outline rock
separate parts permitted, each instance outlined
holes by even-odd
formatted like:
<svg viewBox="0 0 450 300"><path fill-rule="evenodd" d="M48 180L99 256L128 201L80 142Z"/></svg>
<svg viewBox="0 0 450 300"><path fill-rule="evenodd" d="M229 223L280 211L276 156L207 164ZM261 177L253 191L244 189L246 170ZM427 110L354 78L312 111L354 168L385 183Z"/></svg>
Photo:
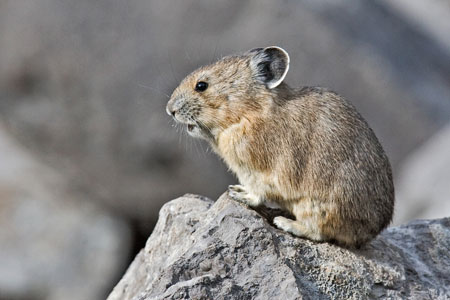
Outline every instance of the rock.
<svg viewBox="0 0 450 300"><path fill-rule="evenodd" d="M66 179L56 171L40 163L8 136L0 122L0 299L14 300L19 299L73 300L96 299L104 299L111 286L112 281L116 280L125 266L130 249L130 230L126 223L92 203L81 200L81 196L68 189Z"/></svg>
<svg viewBox="0 0 450 300"><path fill-rule="evenodd" d="M400 224L413 219L436 218L441 218L446 216L450 216L450 158L450 122L446 126L433 136L423 145L414 151L405 159L398 175L398 179L396 183L396 212L394 216L394 224Z"/></svg>
<svg viewBox="0 0 450 300"><path fill-rule="evenodd" d="M350 250L326 243L317 243L292 236L273 227L269 222L277 212L267 208L259 212L248 208L232 200L225 193L215 202L199 196L187 195L165 204L160 212L158 222L144 249L139 253L122 279L109 296L108 300L123 299L298 299L349 299L450 299L450 219L416 221L404 226L387 229L372 242L359 250Z"/></svg>

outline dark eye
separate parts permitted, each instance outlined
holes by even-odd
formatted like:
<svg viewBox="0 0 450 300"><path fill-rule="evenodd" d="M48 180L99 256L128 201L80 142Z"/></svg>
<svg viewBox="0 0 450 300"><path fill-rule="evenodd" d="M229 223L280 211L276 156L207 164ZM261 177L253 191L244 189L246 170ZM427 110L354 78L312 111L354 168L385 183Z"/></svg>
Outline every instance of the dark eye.
<svg viewBox="0 0 450 300"><path fill-rule="evenodd" d="M195 87L195 89L197 92L201 92L205 91L208 87L208 83L201 81L197 82L197 83Z"/></svg>

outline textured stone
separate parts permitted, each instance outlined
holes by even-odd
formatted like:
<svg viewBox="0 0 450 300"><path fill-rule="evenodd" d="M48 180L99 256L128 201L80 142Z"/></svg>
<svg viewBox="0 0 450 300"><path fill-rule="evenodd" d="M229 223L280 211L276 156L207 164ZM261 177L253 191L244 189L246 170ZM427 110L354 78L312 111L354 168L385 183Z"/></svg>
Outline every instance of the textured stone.
<svg viewBox="0 0 450 300"><path fill-rule="evenodd" d="M159 220L153 233L124 276L109 296L109 300L124 299L317 299L448 299L450 292L450 219L416 221L403 226L387 229L373 241L361 249L350 250L326 243L317 243L292 236L273 227L270 223L277 211L265 208L258 212L233 201L225 194L215 202L199 196L187 195L167 203L160 211Z"/></svg>

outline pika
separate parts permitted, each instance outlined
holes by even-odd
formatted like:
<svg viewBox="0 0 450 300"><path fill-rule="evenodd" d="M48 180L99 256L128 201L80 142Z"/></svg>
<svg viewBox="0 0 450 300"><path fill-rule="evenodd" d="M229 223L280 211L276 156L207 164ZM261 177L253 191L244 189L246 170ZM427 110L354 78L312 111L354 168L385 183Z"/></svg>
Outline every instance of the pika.
<svg viewBox="0 0 450 300"><path fill-rule="evenodd" d="M274 202L295 216L295 220L280 216L274 217L274 223L277 227L294 235L316 241L332 242L347 247L360 247L375 237L391 222L394 205L394 188L390 163L375 134L353 105L337 94L324 88L314 87L291 88L283 81L289 69L290 58L287 52L278 46L254 49L242 54L225 57L210 65L199 68L186 77L174 91L166 107L167 113L180 123L185 124L189 135L207 140L213 149L236 175L241 185L229 186L230 195L253 208L267 202Z"/></svg>

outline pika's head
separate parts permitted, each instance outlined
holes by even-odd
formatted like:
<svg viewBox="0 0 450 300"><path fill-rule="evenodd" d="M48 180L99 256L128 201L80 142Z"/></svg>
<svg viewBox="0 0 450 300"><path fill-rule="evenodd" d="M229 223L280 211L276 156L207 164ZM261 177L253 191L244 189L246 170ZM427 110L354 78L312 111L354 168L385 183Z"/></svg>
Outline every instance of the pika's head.
<svg viewBox="0 0 450 300"><path fill-rule="evenodd" d="M178 122L186 125L188 133L192 136L214 141L218 134L232 125L240 122L242 118L250 118L262 112L268 105L275 89L281 84L289 69L289 57L287 52L279 47L270 47L253 49L241 55L225 57L215 63L199 68L186 77L174 91L165 110Z"/></svg>

